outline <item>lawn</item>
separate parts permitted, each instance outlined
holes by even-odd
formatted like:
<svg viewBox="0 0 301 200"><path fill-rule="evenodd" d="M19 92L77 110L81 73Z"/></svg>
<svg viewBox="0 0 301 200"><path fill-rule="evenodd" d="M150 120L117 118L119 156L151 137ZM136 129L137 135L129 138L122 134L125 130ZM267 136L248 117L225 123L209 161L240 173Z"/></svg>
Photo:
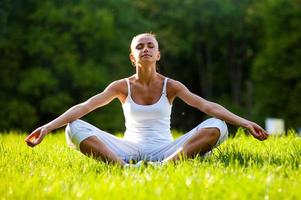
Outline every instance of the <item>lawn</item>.
<svg viewBox="0 0 301 200"><path fill-rule="evenodd" d="M204 158L198 158L158 167L149 166L138 168L128 168L124 169L115 165L109 165L84 156L66 146L64 134L61 132L47 136L41 144L33 149L26 146L24 141L25 135L16 133L0 134L0 199L138 199L259 199L301 199L301 138L292 132L286 137L270 137L267 141L261 142L245 135L240 130L236 137L229 139L218 148L214 150L211 156Z"/></svg>

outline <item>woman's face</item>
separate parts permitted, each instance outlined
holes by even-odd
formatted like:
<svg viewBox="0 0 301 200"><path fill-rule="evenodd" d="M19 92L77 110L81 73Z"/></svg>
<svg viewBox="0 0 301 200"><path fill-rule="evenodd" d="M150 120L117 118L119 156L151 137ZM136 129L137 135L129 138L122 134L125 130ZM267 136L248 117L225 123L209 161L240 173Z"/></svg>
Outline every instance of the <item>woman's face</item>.
<svg viewBox="0 0 301 200"><path fill-rule="evenodd" d="M152 36L147 34L143 34L135 37L132 42L131 47L131 51L130 58L131 62L135 64L135 65L140 64L148 64L157 62L160 58L160 54L157 40Z"/></svg>

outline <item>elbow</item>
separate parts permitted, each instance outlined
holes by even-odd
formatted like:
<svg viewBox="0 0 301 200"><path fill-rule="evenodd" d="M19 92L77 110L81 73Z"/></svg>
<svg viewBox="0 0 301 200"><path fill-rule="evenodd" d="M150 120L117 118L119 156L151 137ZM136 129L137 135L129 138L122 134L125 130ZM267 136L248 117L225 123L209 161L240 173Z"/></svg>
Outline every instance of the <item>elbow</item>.
<svg viewBox="0 0 301 200"><path fill-rule="evenodd" d="M81 106L80 109L82 112L86 114L87 113L91 112L93 109L89 106L86 104L81 104L83 105L79 105Z"/></svg>
<svg viewBox="0 0 301 200"><path fill-rule="evenodd" d="M203 112L209 115L213 115L214 111L215 110L211 107L205 107L203 110Z"/></svg>
<svg viewBox="0 0 301 200"><path fill-rule="evenodd" d="M92 110L89 106L84 103L80 104L79 104L75 106L74 107L74 111L76 115L80 115L79 117L88 113Z"/></svg>

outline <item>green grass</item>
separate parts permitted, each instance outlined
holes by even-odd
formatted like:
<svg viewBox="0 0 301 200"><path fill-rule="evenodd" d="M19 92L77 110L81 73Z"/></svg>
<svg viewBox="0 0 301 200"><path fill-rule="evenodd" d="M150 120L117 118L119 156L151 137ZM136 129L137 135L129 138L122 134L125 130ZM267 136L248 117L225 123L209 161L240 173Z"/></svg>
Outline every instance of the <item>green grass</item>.
<svg viewBox="0 0 301 200"><path fill-rule="evenodd" d="M251 137L247 137L240 133L234 138L230 138L217 149L215 149L212 156L205 158L198 158L156 168L149 166L136 169L124 169L115 165L109 165L84 156L65 145L65 137L63 133L48 135L40 145L32 149L26 146L24 141L25 135L12 133L0 135L0 199L7 199L140 199L275 199L301 199L301 138L291 134L286 137L271 137L264 142L260 142Z"/></svg>

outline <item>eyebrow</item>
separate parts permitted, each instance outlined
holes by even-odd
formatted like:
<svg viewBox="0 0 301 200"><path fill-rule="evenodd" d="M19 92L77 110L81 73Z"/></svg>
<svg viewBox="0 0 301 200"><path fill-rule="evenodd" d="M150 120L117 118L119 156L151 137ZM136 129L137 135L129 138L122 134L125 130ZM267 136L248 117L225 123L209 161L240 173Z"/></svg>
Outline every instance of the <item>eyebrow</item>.
<svg viewBox="0 0 301 200"><path fill-rule="evenodd" d="M135 46L138 47L140 45L146 44L144 43L139 43ZM146 43L147 45L151 44L156 45L152 42L148 42Z"/></svg>

